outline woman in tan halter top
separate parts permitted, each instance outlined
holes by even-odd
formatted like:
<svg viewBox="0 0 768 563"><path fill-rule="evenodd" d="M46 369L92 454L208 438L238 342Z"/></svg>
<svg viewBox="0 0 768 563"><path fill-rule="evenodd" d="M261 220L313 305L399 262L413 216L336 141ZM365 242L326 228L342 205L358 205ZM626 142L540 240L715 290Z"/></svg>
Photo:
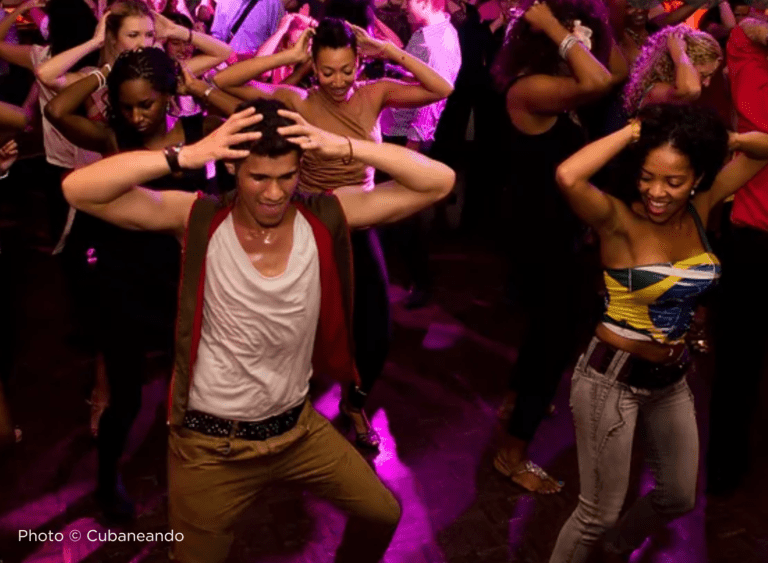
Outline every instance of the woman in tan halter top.
<svg viewBox="0 0 768 563"><path fill-rule="evenodd" d="M313 125L350 138L380 141L379 114L386 107L417 107L430 104L449 96L454 87L429 66L390 43L373 39L362 29L337 19L327 18L314 30L307 30L294 48L267 58L274 66L302 64L310 57L307 47L312 36L311 54L317 85L307 90L290 86L250 82L266 71L266 58L254 58L229 67L214 77L216 85L245 100L263 97L279 99ZM387 353L389 336L389 308L386 271L376 231L369 229L351 233L355 271L354 334L356 346L356 361L363 385L347 389L339 409L355 427L357 446L378 449L379 438L363 411L366 397L383 368ZM319 159L308 152L303 156L299 189L305 192L320 192L361 184L373 187L373 169L358 162L339 159ZM360 56L387 59L401 66L413 75L412 81L382 79L362 82L357 80Z"/></svg>

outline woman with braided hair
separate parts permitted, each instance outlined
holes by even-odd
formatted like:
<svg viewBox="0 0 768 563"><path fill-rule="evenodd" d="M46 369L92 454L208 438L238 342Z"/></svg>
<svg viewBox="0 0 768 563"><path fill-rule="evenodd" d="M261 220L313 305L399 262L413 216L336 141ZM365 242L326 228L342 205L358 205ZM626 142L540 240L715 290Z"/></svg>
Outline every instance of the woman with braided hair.
<svg viewBox="0 0 768 563"><path fill-rule="evenodd" d="M703 88L708 87L723 58L722 51L717 41L710 35L682 24L677 26L663 29L650 37L633 65L629 80L624 90L625 110L629 116L635 115L646 103L688 103L698 99Z"/></svg>
<svg viewBox="0 0 768 563"><path fill-rule="evenodd" d="M151 233L136 233L99 222L92 226L94 247L98 258L96 269L99 334L110 335L100 343L110 390L110 401L100 420L97 438L99 462L97 498L106 517L114 521L123 521L133 517L134 507L123 490L118 477L118 461L123 451L129 431L139 410L146 352L152 350L171 352L176 303L176 288L179 271L178 243L174 239ZM63 90L45 108L46 115L68 140L81 147L106 155L125 150L154 149L196 142L215 128L220 120L199 114L176 119L167 112L174 95L188 92L204 103L216 104L225 113L237 103L229 96L186 74L180 77L180 67L161 49L151 47L121 53L105 81L107 69L93 73ZM153 182L151 188L196 191L206 188L205 171L176 175L171 174ZM104 81L107 89L107 122L93 121L77 113L78 108Z"/></svg>

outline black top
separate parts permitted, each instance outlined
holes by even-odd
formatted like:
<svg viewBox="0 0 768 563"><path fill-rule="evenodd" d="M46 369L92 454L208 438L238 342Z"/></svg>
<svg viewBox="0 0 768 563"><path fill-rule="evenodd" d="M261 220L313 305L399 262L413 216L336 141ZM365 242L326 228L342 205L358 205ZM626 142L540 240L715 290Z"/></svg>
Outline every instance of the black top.
<svg viewBox="0 0 768 563"><path fill-rule="evenodd" d="M107 283L114 282L125 288L166 291L174 300L179 272L180 249L177 240L172 236L162 233L126 230L104 222L100 221L93 238L97 256L97 268ZM157 190L180 190L188 192L205 191L206 185L205 169L167 175L147 183L147 187ZM191 144L201 139L203 135L203 114L180 117L184 132L185 144ZM119 147L123 150L128 147Z"/></svg>
<svg viewBox="0 0 768 563"><path fill-rule="evenodd" d="M580 222L570 208L555 181L556 170L559 164L585 145L586 139L583 129L567 114L561 114L549 131L536 135L528 135L512 125L507 164L508 170L507 178L508 200L512 213L520 233L536 234L538 244L544 244L553 251L571 252L581 229Z"/></svg>

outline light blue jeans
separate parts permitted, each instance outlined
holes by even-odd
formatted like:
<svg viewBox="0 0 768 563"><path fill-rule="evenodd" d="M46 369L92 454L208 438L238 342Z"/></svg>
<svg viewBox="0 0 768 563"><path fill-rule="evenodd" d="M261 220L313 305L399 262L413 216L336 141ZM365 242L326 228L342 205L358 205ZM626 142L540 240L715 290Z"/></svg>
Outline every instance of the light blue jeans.
<svg viewBox="0 0 768 563"><path fill-rule="evenodd" d="M699 452L699 440L692 394L685 379L660 390L638 389L616 381L617 374L629 357L628 353L618 352L604 374L588 366L588 360L598 340L594 337L587 350L580 358L574 371L571 390L571 406L574 418L581 488L578 505L560 533L549 563L579 563L587 560L598 542L604 539L606 549L627 555L642 544L646 537L671 520L693 509L695 505ZM647 495L639 499L626 513L616 526L628 487L633 437L637 425L646 447L645 459L655 477L656 487Z"/></svg>

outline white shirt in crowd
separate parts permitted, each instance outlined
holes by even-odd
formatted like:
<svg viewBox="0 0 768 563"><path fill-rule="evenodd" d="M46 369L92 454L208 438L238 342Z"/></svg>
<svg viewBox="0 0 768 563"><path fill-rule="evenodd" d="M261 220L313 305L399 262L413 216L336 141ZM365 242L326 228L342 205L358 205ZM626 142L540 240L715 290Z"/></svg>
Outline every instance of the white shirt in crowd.
<svg viewBox="0 0 768 563"><path fill-rule="evenodd" d="M207 249L202 330L189 398L189 408L223 418L244 421L259 421L279 414L302 403L307 395L312 369L311 362L320 308L320 281L318 252L311 226L300 212L295 214L293 244L285 272L275 277L264 277L254 266L237 238L231 212L214 233Z"/></svg>
<svg viewBox="0 0 768 563"><path fill-rule="evenodd" d="M428 65L453 85L458 74L461 64L461 53L457 31L451 23L447 16L441 22L425 26L415 31L404 50ZM387 109L382 113L381 122L384 135L395 137L405 137L413 141L433 141L437 124L448 100L444 99L420 108Z"/></svg>

